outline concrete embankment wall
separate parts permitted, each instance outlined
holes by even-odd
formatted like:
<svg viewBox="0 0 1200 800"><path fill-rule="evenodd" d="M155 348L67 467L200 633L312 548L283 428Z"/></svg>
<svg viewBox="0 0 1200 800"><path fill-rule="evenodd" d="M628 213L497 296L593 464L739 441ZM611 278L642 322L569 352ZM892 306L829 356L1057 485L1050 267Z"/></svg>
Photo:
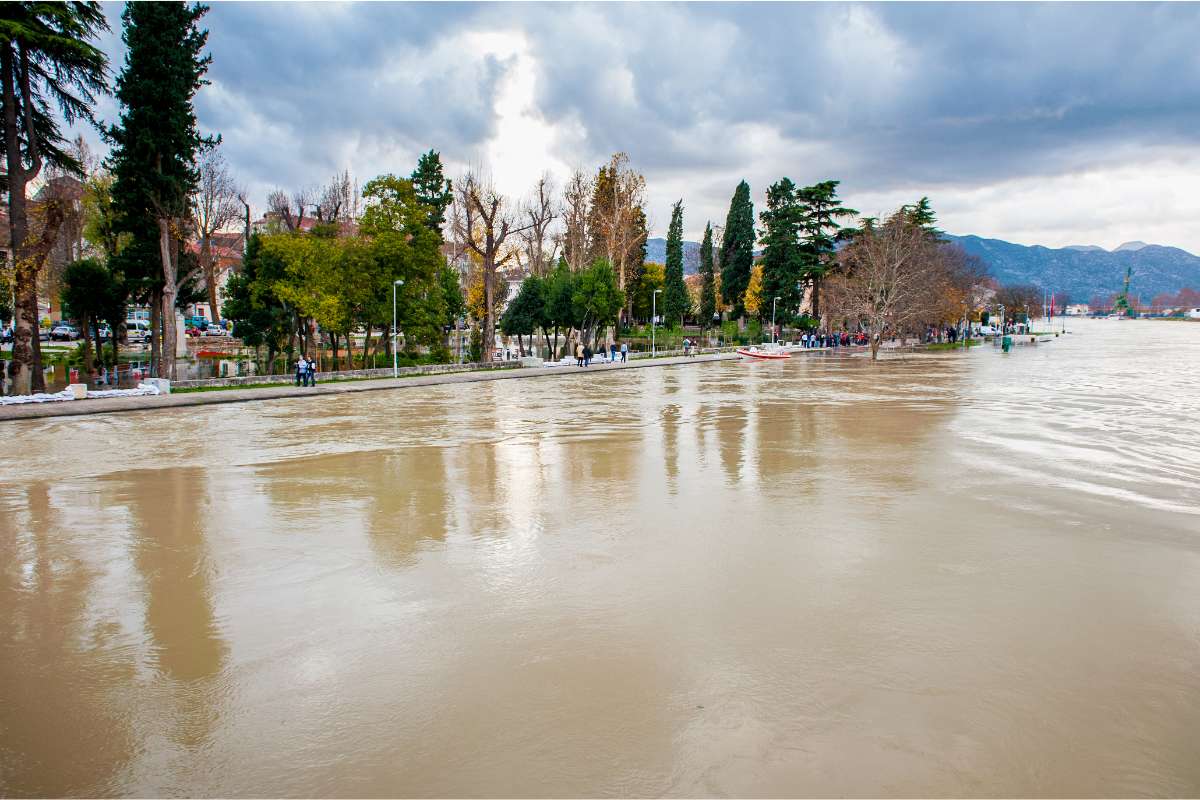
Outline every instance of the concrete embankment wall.
<svg viewBox="0 0 1200 800"><path fill-rule="evenodd" d="M295 383L295 372L283 374L261 374L245 376L177 381L171 384L173 389L274 384L284 385ZM513 369L522 366L518 360L491 363L440 364L400 367L396 374L401 377L448 374L492 370ZM393 368L381 368L317 372L318 381L393 377Z"/></svg>

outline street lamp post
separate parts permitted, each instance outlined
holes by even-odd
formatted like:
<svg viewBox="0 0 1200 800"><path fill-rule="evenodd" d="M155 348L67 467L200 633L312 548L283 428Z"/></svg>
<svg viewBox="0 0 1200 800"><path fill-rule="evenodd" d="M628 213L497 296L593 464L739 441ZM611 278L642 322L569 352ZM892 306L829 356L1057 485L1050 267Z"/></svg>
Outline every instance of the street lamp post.
<svg viewBox="0 0 1200 800"><path fill-rule="evenodd" d="M774 297L772 307L772 343L775 343L777 340L775 323L776 317L776 304L780 297Z"/></svg>
<svg viewBox="0 0 1200 800"><path fill-rule="evenodd" d="M393 282L393 320L392 339L393 361L393 377L398 378L398 362L397 343L398 339L397 316L397 287L404 285L404 279L398 279Z"/></svg>
<svg viewBox="0 0 1200 800"><path fill-rule="evenodd" d="M661 293L662 289L655 289L652 294L652 359L655 355L655 339L656 317L656 297L658 293Z"/></svg>

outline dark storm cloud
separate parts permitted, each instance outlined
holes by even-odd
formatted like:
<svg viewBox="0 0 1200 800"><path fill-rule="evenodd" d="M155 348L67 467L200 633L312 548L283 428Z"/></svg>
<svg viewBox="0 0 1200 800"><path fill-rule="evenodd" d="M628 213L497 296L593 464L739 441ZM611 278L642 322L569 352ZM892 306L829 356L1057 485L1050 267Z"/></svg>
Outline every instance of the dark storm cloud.
<svg viewBox="0 0 1200 800"><path fill-rule="evenodd" d="M1200 6L1189 4L420 4L216 3L206 18L214 64L196 104L204 129L223 133L225 153L243 180L255 187L311 185L340 168L408 170L409 164L378 162L435 146L457 164L474 160L496 129L495 93L516 59L487 56L478 36L509 37L536 63L536 110L557 129L581 131L557 143L559 162L592 166L621 149L651 178L687 180L700 191L736 172L759 169L758 181L787 174L799 180L841 177L848 189L866 193L933 184L973 187L1015 177L1059 174L1130 160L1153 148L1195 146L1200 128ZM119 31L119 7L110 6L108 14Z"/></svg>
<svg viewBox="0 0 1200 800"><path fill-rule="evenodd" d="M586 121L594 155L627 148L652 165L718 165L730 154L727 126L741 122L774 125L787 140L828 143L837 167L858 177L899 184L914 180L971 182L1048 171L1067 171L1104 156L1113 144L1195 144L1200 120L1200 61L1193 41L1200 30L1200 7L1193 5L1057 4L700 5L579 6L527 15L525 25L536 36L543 69L542 110L551 118L575 116ZM610 83L618 69L633 75L636 104L614 104ZM702 148L679 149L680 135L706 125L715 132Z"/></svg>

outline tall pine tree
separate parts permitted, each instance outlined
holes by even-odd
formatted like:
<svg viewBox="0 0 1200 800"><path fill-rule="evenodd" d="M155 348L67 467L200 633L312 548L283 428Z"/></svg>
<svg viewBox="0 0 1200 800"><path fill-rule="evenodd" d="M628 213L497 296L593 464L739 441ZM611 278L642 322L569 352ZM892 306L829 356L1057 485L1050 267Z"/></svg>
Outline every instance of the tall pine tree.
<svg viewBox="0 0 1200 800"><path fill-rule="evenodd" d="M44 204L40 236L31 235L26 199L27 185L37 177L45 165L78 174L81 166L68 151L57 113L69 124L81 119L93 122L92 109L97 95L105 91L107 59L93 41L107 26L102 9L96 2L11 2L0 4L0 71L2 82L3 135L0 139L0 154L5 162L0 184L8 193L9 240L14 255L13 288L15 299L13 318L14 339L9 370L14 395L45 390L40 354L37 285L38 273L53 242L55 229L64 217L59 199L50 196Z"/></svg>
<svg viewBox="0 0 1200 800"><path fill-rule="evenodd" d="M445 212L452 200L452 182L445 178L439 152L431 150L420 156L417 167L412 174L411 178L418 202L430 209L427 225L438 234L440 242L442 236L442 230L445 220Z"/></svg>
<svg viewBox="0 0 1200 800"><path fill-rule="evenodd" d="M800 240L805 218L805 211L798 200L795 184L785 177L770 187L767 192L767 209L759 215L764 227L762 238L764 248L762 261L763 275L763 298L768 302L778 297L777 308L784 323L798 311L803 298L803 283L809 263Z"/></svg>
<svg viewBox="0 0 1200 800"><path fill-rule="evenodd" d="M844 239L839 219L856 215L858 211L842 206L837 196L838 181L830 180L799 189L796 195L805 208L804 241L806 261L805 276L812 285L811 306L812 317L820 318L820 288L821 280L834 264L836 243Z"/></svg>
<svg viewBox="0 0 1200 800"><path fill-rule="evenodd" d="M109 163L114 176L113 201L124 229L143 241L149 234L151 221L157 237L160 272L157 293L162 332L162 353L157 374L174 380L176 335L175 314L180 256L186 236L189 199L200 180L195 161L200 150L216 142L199 134L192 100L196 91L206 82L203 77L212 58L201 54L209 34L196 26L209 7L178 2L128 3L123 14L123 40L128 48L124 68L116 83L116 96L122 108L120 124L108 132L113 145Z"/></svg>
<svg viewBox="0 0 1200 800"><path fill-rule="evenodd" d="M749 284L753 262L753 250L755 239L754 218L749 185L743 180L738 185L732 198L725 226L721 252L721 289L722 299L731 308L733 317L743 317L745 313L743 302L745 293Z"/></svg>
<svg viewBox="0 0 1200 800"><path fill-rule="evenodd" d="M677 320L682 327L684 317L690 309L690 299L684 277L682 226L682 199L674 205L666 243L666 254L663 305L663 313L668 326L673 326Z"/></svg>
<svg viewBox="0 0 1200 800"><path fill-rule="evenodd" d="M706 327L712 324L717 313L716 280L714 265L712 231L711 223L706 223L705 233L700 248L700 261L699 270L702 281L699 313L701 325Z"/></svg>

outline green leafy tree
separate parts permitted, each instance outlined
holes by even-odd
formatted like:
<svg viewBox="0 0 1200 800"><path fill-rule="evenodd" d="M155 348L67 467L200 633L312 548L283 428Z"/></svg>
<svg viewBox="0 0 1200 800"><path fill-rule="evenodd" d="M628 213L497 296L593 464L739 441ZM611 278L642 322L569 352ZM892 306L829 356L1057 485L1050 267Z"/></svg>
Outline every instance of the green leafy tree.
<svg viewBox="0 0 1200 800"><path fill-rule="evenodd" d="M267 350L267 363L273 371L276 355L282 351L290 333L292 316L287 306L274 292L275 284L285 277L284 264L278 257L263 250L261 236L255 233L249 239L241 270L230 277L225 288L226 300L222 308L222 318L233 321L233 334L246 344L257 349L265 346Z"/></svg>
<svg viewBox="0 0 1200 800"><path fill-rule="evenodd" d="M572 298L582 339L585 343L593 341L597 329L602 326L614 324L625 303L625 296L618 286L616 272L606 259L600 258L595 260L591 266L579 273Z"/></svg>
<svg viewBox="0 0 1200 800"><path fill-rule="evenodd" d="M445 178L439 152L431 150L420 156L418 164L411 177L417 200L429 210L425 224L438 235L440 243L445 219L445 212L452 200L452 182Z"/></svg>
<svg viewBox="0 0 1200 800"><path fill-rule="evenodd" d="M654 290L662 290L665 284L665 265L653 262L646 262L633 291L632 308L634 319L643 321L648 320L655 311L662 312L663 306L661 295L654 303Z"/></svg>
<svg viewBox="0 0 1200 800"><path fill-rule="evenodd" d="M706 223L705 233L701 244L699 272L702 280L699 307L698 311L702 325L706 327L712 323L717 314L717 300L716 285L717 281L714 264L713 240L711 223Z"/></svg>
<svg viewBox="0 0 1200 800"><path fill-rule="evenodd" d="M445 305L445 325L452 327L466 314L466 302L458 271L444 263L439 271L439 278Z"/></svg>
<svg viewBox="0 0 1200 800"><path fill-rule="evenodd" d="M65 314L79 322L83 339L83 366L85 373L90 373L93 367L93 353L92 344L94 340L96 353L103 353L98 324L108 316L111 304L112 281L107 269L98 259L90 258L73 262L65 268L61 279L60 300Z"/></svg>
<svg viewBox="0 0 1200 800"><path fill-rule="evenodd" d="M444 326L456 317L450 316L448 307L453 297L448 298L444 258L441 253L441 232L428 226L429 208L421 201L412 180L386 175L370 180L362 193L369 203L360 223L360 232L372 240L376 257L374 313L367 315L368 320L379 317L382 308L385 324L390 326L391 292L394 281L404 280L396 295L398 325L407 346L424 345L439 351L438 356L446 357L443 333Z"/></svg>
<svg viewBox="0 0 1200 800"><path fill-rule="evenodd" d="M839 219L857 215L857 210L843 207L837 196L838 181L830 180L797 190L797 197L804 207L804 250L807 263L803 274L812 284L811 313L813 317L820 319L820 288L822 279L836 263L836 244L848 238L852 232L842 228Z"/></svg>
<svg viewBox="0 0 1200 800"><path fill-rule="evenodd" d="M122 228L136 238L149 239L153 230L157 233L161 278L156 287L162 322L162 355L158 365L160 377L175 378L175 334L174 316L179 288L179 269L190 199L200 181L196 160L200 151L216 142L199 134L192 98L202 84L211 58L202 54L208 34L197 27L208 6L175 2L127 3L123 15L123 39L127 48L125 65L116 82L116 96L121 106L120 123L107 132L113 148L108 161L114 177L113 200L122 221Z"/></svg>
<svg viewBox="0 0 1200 800"><path fill-rule="evenodd" d="M743 317L745 313L743 301L751 276L755 238L753 207L750 197L750 186L743 180L738 185L731 201L724 231L721 252L721 287L722 299L730 308L734 317Z"/></svg>
<svg viewBox="0 0 1200 800"><path fill-rule="evenodd" d="M941 242L945 240L943 232L938 229L936 225L937 220L928 197L922 197L917 203L903 206L900 211L905 214L910 223L923 229L930 239Z"/></svg>
<svg viewBox="0 0 1200 800"><path fill-rule="evenodd" d="M94 122L93 111L97 96L106 91L107 58L93 42L108 27L99 2L7 2L0 5L0 76L2 85L3 129L0 145L5 161L5 173L0 179L0 187L7 189L9 237L13 252L14 338L9 374L15 395L45 390L38 332L37 280L57 228L62 223L62 209L47 207L39 236L32 236L26 189L46 165L79 175L82 167L69 151L60 123Z"/></svg>
<svg viewBox="0 0 1200 800"><path fill-rule="evenodd" d="M501 319L500 326L503 333L509 336L517 335L520 354L524 356L526 352L523 336L532 336L544 317L545 308L545 282L537 276L529 276L522 283L516 296L509 305Z"/></svg>
<svg viewBox="0 0 1200 800"><path fill-rule="evenodd" d="M673 206L671 221L669 225L666 246L666 261L664 273L663 313L669 327L673 327L677 322L682 326L685 315L690 312L691 301L684 278L682 232L683 228L682 215L682 199Z"/></svg>
<svg viewBox="0 0 1200 800"><path fill-rule="evenodd" d="M798 198L795 184L785 177L768 188L767 195L767 209L759 214L764 227L762 237L763 248L761 296L764 309L779 298L775 308L783 314L776 319L785 324L797 313L803 298L803 282L811 265L800 239L806 219L805 209Z"/></svg>
<svg viewBox="0 0 1200 800"><path fill-rule="evenodd" d="M546 298L544 310L545 325L553 327L555 344L561 331L568 333L578 326L580 322L575 305L574 298L578 275L571 270L564 256L559 261L557 267L546 280ZM555 352L555 358L559 353Z"/></svg>

